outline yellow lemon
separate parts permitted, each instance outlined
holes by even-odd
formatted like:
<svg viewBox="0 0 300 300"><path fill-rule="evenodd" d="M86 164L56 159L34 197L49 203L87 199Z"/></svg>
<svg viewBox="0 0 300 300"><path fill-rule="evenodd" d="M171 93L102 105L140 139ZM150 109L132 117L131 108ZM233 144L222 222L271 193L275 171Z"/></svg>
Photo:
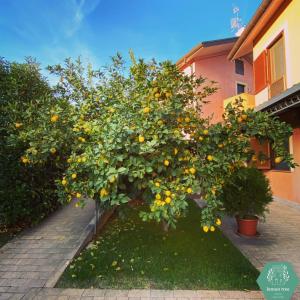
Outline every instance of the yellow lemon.
<svg viewBox="0 0 300 300"><path fill-rule="evenodd" d="M79 157L77 160L78 163L81 163L82 161L81 157L80 159Z"/></svg>
<svg viewBox="0 0 300 300"><path fill-rule="evenodd" d="M201 141L203 141L203 137L201 136L199 136L198 140Z"/></svg>
<svg viewBox="0 0 300 300"><path fill-rule="evenodd" d="M241 118L245 121L246 119L247 121L248 116L246 114L242 114Z"/></svg>
<svg viewBox="0 0 300 300"><path fill-rule="evenodd" d="M186 123L189 123L190 122L190 118L188 117L186 117L185 120Z"/></svg>
<svg viewBox="0 0 300 300"><path fill-rule="evenodd" d="M71 175L72 179L76 179L77 178L77 174L75 173L74 173Z"/></svg>
<svg viewBox="0 0 300 300"><path fill-rule="evenodd" d="M160 93L155 93L155 98L159 99L158 98L160 97Z"/></svg>
<svg viewBox="0 0 300 300"><path fill-rule="evenodd" d="M215 231L215 227L213 226L211 226L210 229L210 231L214 232Z"/></svg>
<svg viewBox="0 0 300 300"><path fill-rule="evenodd" d="M186 190L188 194L190 194L194 191L190 188L186 188L188 189Z"/></svg>
<svg viewBox="0 0 300 300"><path fill-rule="evenodd" d="M222 144L218 144L218 146L219 148L223 148L225 146Z"/></svg>
<svg viewBox="0 0 300 300"><path fill-rule="evenodd" d="M203 132L204 135L208 135L209 131L206 129L204 129Z"/></svg>
<svg viewBox="0 0 300 300"><path fill-rule="evenodd" d="M166 197L165 201L168 205L170 203L172 199L170 197Z"/></svg>
<svg viewBox="0 0 300 300"><path fill-rule="evenodd" d="M67 181L68 180L64 179L61 181L62 185L65 185L63 186L67 185Z"/></svg>
<svg viewBox="0 0 300 300"><path fill-rule="evenodd" d="M216 225L220 226L222 224L221 219L217 218L216 223Z"/></svg>
<svg viewBox="0 0 300 300"><path fill-rule="evenodd" d="M176 148L174 148L174 154L177 155L178 151L178 149Z"/></svg>
<svg viewBox="0 0 300 300"><path fill-rule="evenodd" d="M109 179L110 184L111 183L114 183L116 179L115 176L111 176Z"/></svg>
<svg viewBox="0 0 300 300"><path fill-rule="evenodd" d="M172 95L172 93L170 92L166 92L165 94L167 98L170 98Z"/></svg>
<svg viewBox="0 0 300 300"><path fill-rule="evenodd" d="M59 118L59 116L58 115L54 115L52 116L51 117L51 122L57 122Z"/></svg>
<svg viewBox="0 0 300 300"><path fill-rule="evenodd" d="M160 194L156 194L155 198L157 199L155 200L161 200L161 195Z"/></svg>
<svg viewBox="0 0 300 300"><path fill-rule="evenodd" d="M138 139L140 143L143 143L145 139L144 138L143 136L139 136Z"/></svg>
<svg viewBox="0 0 300 300"><path fill-rule="evenodd" d="M169 166L170 162L168 160L164 160L164 164L165 166Z"/></svg>
<svg viewBox="0 0 300 300"><path fill-rule="evenodd" d="M84 162L86 162L87 158L86 160L86 157L82 157L81 161Z"/></svg>
<svg viewBox="0 0 300 300"><path fill-rule="evenodd" d="M196 169L192 167L192 168L189 169L189 171L191 174L195 174L196 173Z"/></svg>
<svg viewBox="0 0 300 300"><path fill-rule="evenodd" d="M76 198L81 198L81 193L77 192L76 194Z"/></svg>
<svg viewBox="0 0 300 300"><path fill-rule="evenodd" d="M156 182L155 185L156 187L160 187L160 183L158 182Z"/></svg>
<svg viewBox="0 0 300 300"><path fill-rule="evenodd" d="M19 128L24 124L21 123L17 123L19 122L15 123L15 127L17 128Z"/></svg>
<svg viewBox="0 0 300 300"><path fill-rule="evenodd" d="M213 156L212 155L208 155L207 158L208 161L212 161L213 160Z"/></svg>
<svg viewBox="0 0 300 300"><path fill-rule="evenodd" d="M208 232L209 231L209 227L207 226L203 226L203 230L204 232Z"/></svg>
<svg viewBox="0 0 300 300"><path fill-rule="evenodd" d="M108 191L104 188L103 187L100 191L100 196L103 197L107 196L108 195Z"/></svg>
<svg viewBox="0 0 300 300"><path fill-rule="evenodd" d="M171 192L169 191L165 191L165 195L168 196L172 195L171 194Z"/></svg>
<svg viewBox="0 0 300 300"><path fill-rule="evenodd" d="M27 163L29 162L29 159L25 157L22 157L21 159L22 163L26 164Z"/></svg>
<svg viewBox="0 0 300 300"><path fill-rule="evenodd" d="M56 149L55 148L51 148L50 151L53 155L54 154L56 153Z"/></svg>
<svg viewBox="0 0 300 300"><path fill-rule="evenodd" d="M145 107L143 110L144 113L149 113L150 112L150 108L149 107Z"/></svg>
<svg viewBox="0 0 300 300"><path fill-rule="evenodd" d="M278 164L282 161L282 157L276 157L275 159L275 163Z"/></svg>

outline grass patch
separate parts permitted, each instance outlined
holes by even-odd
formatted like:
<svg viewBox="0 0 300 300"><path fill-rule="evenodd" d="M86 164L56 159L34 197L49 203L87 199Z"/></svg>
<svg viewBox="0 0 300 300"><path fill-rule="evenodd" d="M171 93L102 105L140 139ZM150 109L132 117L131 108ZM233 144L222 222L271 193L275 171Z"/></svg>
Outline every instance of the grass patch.
<svg viewBox="0 0 300 300"><path fill-rule="evenodd" d="M200 209L192 202L189 207L187 217L179 220L176 230L171 230L167 233L163 232L160 225L155 223L144 223L138 216L139 208L133 208L128 211L125 218L116 218L110 221L103 233L80 254L66 270L58 282L57 287L91 288L116 288L120 289L141 288L174 289L258 289L256 282L259 273L250 263L231 243L219 230L213 233L203 233L200 224Z"/></svg>

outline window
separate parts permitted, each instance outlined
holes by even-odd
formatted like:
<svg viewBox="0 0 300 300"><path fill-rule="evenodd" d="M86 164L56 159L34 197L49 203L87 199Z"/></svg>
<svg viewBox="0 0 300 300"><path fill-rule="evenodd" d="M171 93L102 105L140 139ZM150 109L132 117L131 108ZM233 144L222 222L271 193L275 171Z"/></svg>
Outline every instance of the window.
<svg viewBox="0 0 300 300"><path fill-rule="evenodd" d="M237 88L236 86L237 90L237 94L245 93L246 89L246 85L241 83L237 83Z"/></svg>
<svg viewBox="0 0 300 300"><path fill-rule="evenodd" d="M244 62L241 60L237 59L236 61L235 59L235 73L237 74L244 75Z"/></svg>
<svg viewBox="0 0 300 300"><path fill-rule="evenodd" d="M268 86L269 89L269 99L281 93L286 89L285 78L285 71L286 67L285 62L284 35L282 34L276 38L272 44L257 57L253 64L254 68L255 93L258 93Z"/></svg>
<svg viewBox="0 0 300 300"><path fill-rule="evenodd" d="M270 97L273 97L279 94L285 90L285 63L284 42L282 34L279 39L275 41L275 43L269 47L268 52L269 62L268 60L269 66L269 73L270 93Z"/></svg>
<svg viewBox="0 0 300 300"><path fill-rule="evenodd" d="M281 36L278 41L275 42L269 49L269 53L270 73L270 82L271 84L277 81L283 77L284 77L285 71L285 61L284 48L283 37Z"/></svg>
<svg viewBox="0 0 300 300"><path fill-rule="evenodd" d="M278 164L275 163L275 154L272 150L271 153L271 168L274 170L290 171L290 169L285 161L283 161ZM285 143L285 147L288 152L289 153L290 153L289 140L289 138L286 138Z"/></svg>

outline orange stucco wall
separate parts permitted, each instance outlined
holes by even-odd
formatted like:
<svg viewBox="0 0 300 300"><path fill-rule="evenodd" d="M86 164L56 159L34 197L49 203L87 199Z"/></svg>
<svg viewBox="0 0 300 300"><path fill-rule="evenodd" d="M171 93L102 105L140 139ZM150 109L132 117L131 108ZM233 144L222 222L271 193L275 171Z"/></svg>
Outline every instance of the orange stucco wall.
<svg viewBox="0 0 300 300"><path fill-rule="evenodd" d="M277 171L273 170L265 172L266 176L268 177L270 181L273 194L278 197L283 199L292 201L300 204L300 167L296 167L296 168L289 172ZM292 150L295 162L300 165L300 128L296 128L298 129L294 129L293 135L291 141Z"/></svg>
<svg viewBox="0 0 300 300"><path fill-rule="evenodd" d="M218 122L222 120L223 108L223 101L227 98L236 95L236 86L237 82L243 83L247 85L246 92L253 93L252 79L253 81L252 69L252 65L245 60L244 60L244 75L240 75L235 73L235 64L227 59L228 53L220 55L206 58L202 58L194 62L194 71L196 76L202 76L207 78L207 79L216 81L219 89L216 93L205 99L211 101L203 106L203 116L213 116L212 122Z"/></svg>

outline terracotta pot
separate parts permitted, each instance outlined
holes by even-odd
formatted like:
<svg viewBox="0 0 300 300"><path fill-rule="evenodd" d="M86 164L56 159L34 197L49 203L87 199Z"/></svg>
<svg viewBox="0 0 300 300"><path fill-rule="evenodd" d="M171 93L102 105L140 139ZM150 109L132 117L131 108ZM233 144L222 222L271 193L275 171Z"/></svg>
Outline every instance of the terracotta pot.
<svg viewBox="0 0 300 300"><path fill-rule="evenodd" d="M257 235L257 230L258 218L256 217L251 218L253 219L245 219L239 218L238 216L236 217L238 228L238 233L239 233L246 236L253 236Z"/></svg>

